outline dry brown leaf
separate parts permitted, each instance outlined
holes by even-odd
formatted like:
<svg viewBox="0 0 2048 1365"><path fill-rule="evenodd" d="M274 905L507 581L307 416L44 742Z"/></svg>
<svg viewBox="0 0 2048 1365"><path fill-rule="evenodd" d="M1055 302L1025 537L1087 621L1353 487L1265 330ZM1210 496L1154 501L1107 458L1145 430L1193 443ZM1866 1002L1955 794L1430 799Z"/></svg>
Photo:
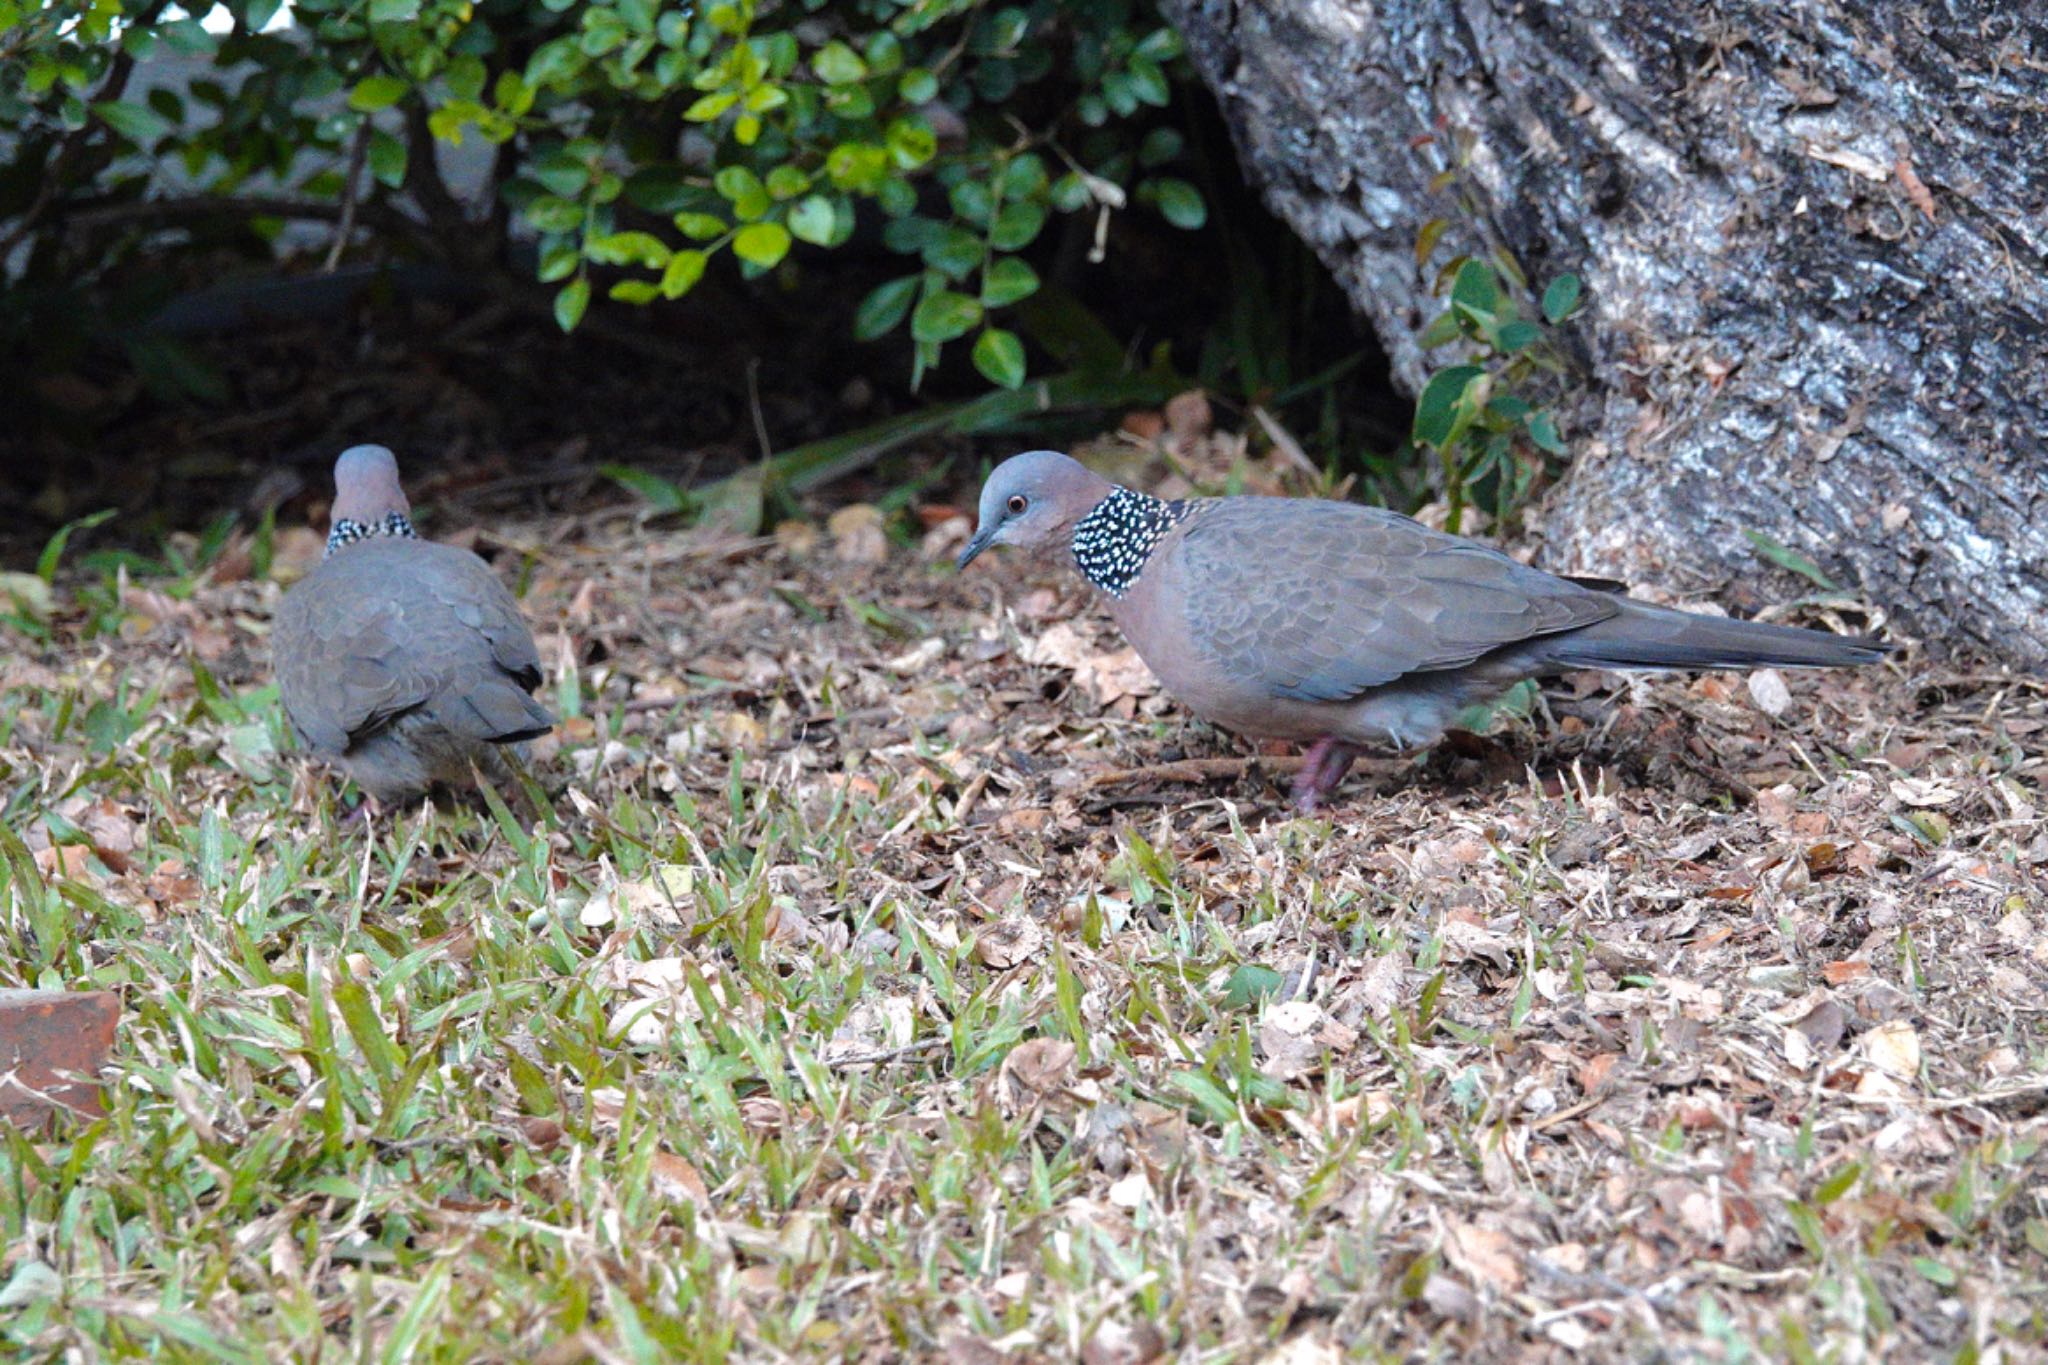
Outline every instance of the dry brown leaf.
<svg viewBox="0 0 2048 1365"><path fill-rule="evenodd" d="M1504 1231L1447 1216L1444 1221L1444 1248L1450 1264L1462 1272L1477 1287L1491 1288L1503 1293L1514 1293L1522 1287L1523 1275L1518 1252L1512 1238Z"/></svg>
<svg viewBox="0 0 2048 1365"><path fill-rule="evenodd" d="M1878 1025L1867 1032L1861 1040L1864 1055L1872 1065L1893 1078L1903 1081L1911 1081L1918 1077L1921 1064L1921 1048L1918 1033L1911 1023L1902 1019L1893 1019Z"/></svg>
<svg viewBox="0 0 2048 1365"><path fill-rule="evenodd" d="M713 718L713 728L728 748L757 754L765 745L767 737L765 729L758 720L744 712L730 711L721 713Z"/></svg>
<svg viewBox="0 0 2048 1365"><path fill-rule="evenodd" d="M1045 932L1035 921L1023 918L1011 918L983 928L976 935L975 952L982 962L998 971L1009 970L1035 958L1044 951Z"/></svg>
<svg viewBox="0 0 2048 1365"><path fill-rule="evenodd" d="M688 1160L665 1150L656 1150L650 1162L650 1181L655 1192L666 1199L689 1201L701 1207L709 1207L709 1190L701 1175Z"/></svg>
<svg viewBox="0 0 2048 1365"><path fill-rule="evenodd" d="M1905 805L1916 808L1931 808L1952 804L1961 798L1962 792L1942 780L1911 777L1903 777L1891 781L1890 788L1892 795Z"/></svg>
<svg viewBox="0 0 2048 1365"><path fill-rule="evenodd" d="M1759 669L1748 675L1747 686L1752 699L1762 711L1775 718L1783 715L1791 706L1792 696L1781 674L1776 669Z"/></svg>
<svg viewBox="0 0 2048 1365"><path fill-rule="evenodd" d="M1332 1342L1305 1331L1280 1344L1259 1358L1260 1365L1336 1365L1342 1358L1337 1346Z"/></svg>
<svg viewBox="0 0 2048 1365"><path fill-rule="evenodd" d="M840 562L857 565L876 565L884 562L888 556L888 545L883 514L875 507L864 504L853 504L836 510L828 519L827 531L833 542L833 554Z"/></svg>
<svg viewBox="0 0 2048 1365"><path fill-rule="evenodd" d="M1320 1062L1323 1047L1317 1033L1326 1021L1321 1007L1311 1001L1295 1000L1275 1005L1266 1011L1259 1028L1258 1045L1265 1059L1260 1070L1275 1079L1289 1080L1315 1070Z"/></svg>
<svg viewBox="0 0 2048 1365"><path fill-rule="evenodd" d="M1063 667L1074 673L1074 685L1092 698L1098 706L1106 707L1126 697L1145 698L1159 692L1158 681L1133 649L1126 647L1100 651L1070 622L1057 622L1033 641L1027 641L1021 653L1027 663Z"/></svg>
<svg viewBox="0 0 2048 1365"><path fill-rule="evenodd" d="M1185 451L1195 442L1208 435L1213 428L1213 410L1205 392L1199 389L1192 389L1179 394L1168 400L1163 409L1164 421L1176 449Z"/></svg>
<svg viewBox="0 0 2048 1365"><path fill-rule="evenodd" d="M1076 1047L1065 1039L1041 1038L1028 1039L1011 1050L998 1070L998 1094L1006 1109L1013 1114L1034 1108L1045 1103L1073 1083Z"/></svg>
<svg viewBox="0 0 2048 1365"><path fill-rule="evenodd" d="M33 859L38 870L46 877L58 877L66 880L99 883L104 881L104 876L94 864L91 849L81 845L51 845L35 851Z"/></svg>
<svg viewBox="0 0 2048 1365"><path fill-rule="evenodd" d="M772 533L780 550L793 559L801 559L814 552L821 540L820 531L812 524L803 520L787 519L776 523Z"/></svg>
<svg viewBox="0 0 2048 1365"><path fill-rule="evenodd" d="M163 909L183 909L198 902L202 889L198 880L183 863L175 859L164 859L152 872L145 886L147 895Z"/></svg>
<svg viewBox="0 0 2048 1365"><path fill-rule="evenodd" d="M1166 1351L1166 1342L1157 1327L1145 1320L1129 1325L1110 1321L1102 1324L1082 1347L1081 1358L1084 1365L1146 1365L1163 1357Z"/></svg>

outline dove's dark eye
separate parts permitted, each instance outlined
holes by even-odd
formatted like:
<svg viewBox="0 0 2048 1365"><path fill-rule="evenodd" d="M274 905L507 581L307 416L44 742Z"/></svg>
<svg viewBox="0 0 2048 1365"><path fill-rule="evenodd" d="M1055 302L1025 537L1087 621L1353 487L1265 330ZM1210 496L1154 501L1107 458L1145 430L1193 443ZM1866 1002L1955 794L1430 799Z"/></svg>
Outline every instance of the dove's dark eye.
<svg viewBox="0 0 2048 1365"><path fill-rule="evenodd" d="M1020 515L1025 511L1028 505L1028 500L1022 495L1012 495L1007 501L1007 510L1010 515Z"/></svg>

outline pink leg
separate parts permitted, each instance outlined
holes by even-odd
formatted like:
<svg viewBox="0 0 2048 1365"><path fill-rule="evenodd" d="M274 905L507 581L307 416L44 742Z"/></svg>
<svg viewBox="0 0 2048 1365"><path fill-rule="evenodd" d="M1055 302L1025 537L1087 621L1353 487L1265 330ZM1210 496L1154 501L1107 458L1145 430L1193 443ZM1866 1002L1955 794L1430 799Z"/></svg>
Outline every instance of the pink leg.
<svg viewBox="0 0 2048 1365"><path fill-rule="evenodd" d="M1303 765L1293 786L1294 803L1302 814L1311 814L1342 778L1359 752L1357 748L1332 736L1325 736L1315 741L1304 754Z"/></svg>

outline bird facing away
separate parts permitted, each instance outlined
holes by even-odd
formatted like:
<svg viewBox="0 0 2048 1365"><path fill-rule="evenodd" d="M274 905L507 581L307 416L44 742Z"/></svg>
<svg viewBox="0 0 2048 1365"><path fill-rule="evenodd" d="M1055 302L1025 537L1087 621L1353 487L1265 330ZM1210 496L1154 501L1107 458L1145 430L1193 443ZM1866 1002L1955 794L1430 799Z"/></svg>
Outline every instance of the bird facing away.
<svg viewBox="0 0 2048 1365"><path fill-rule="evenodd" d="M346 772L378 804L420 797L435 783L472 784L476 768L499 780L505 773L497 748L536 738L551 729L554 719L529 695L542 679L536 647L515 599L481 559L464 549L417 539L393 454L380 446L356 446L337 459L330 532L322 563L286 593L275 616L273 650L281 701L300 744Z"/></svg>
<svg viewBox="0 0 2048 1365"><path fill-rule="evenodd" d="M991 545L1068 549L1077 568L1106 598L1112 619L1168 691L1198 716L1238 733L1308 742L1293 797L1306 813L1329 793L1364 746L1408 748L1433 743L1464 707L1491 699L1526 677L1580 669L1696 669L1839 666L1874 662L1893 648L1873 639L1679 612L1538 570L1481 544L1431 528L1386 509L1339 501L1249 496L1165 501L1109 482L1063 454L1039 450L1014 456L993 470L980 496L978 529L958 559L961 569Z"/></svg>

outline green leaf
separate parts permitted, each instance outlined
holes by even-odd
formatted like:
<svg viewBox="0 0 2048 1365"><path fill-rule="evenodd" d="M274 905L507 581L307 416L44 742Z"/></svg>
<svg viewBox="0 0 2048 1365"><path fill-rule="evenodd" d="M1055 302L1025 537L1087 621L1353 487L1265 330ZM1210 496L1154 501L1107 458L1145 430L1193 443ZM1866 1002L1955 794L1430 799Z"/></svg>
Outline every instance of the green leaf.
<svg viewBox="0 0 2048 1365"><path fill-rule="evenodd" d="M1049 181L1044 159L1035 153L1026 153L1012 159L1003 170L1001 181L1005 198L1014 201L1030 200L1043 202L1047 196Z"/></svg>
<svg viewBox="0 0 2048 1365"><path fill-rule="evenodd" d="M170 124L158 113L145 104L119 101L99 101L90 107L109 127L136 144L147 146L170 131Z"/></svg>
<svg viewBox="0 0 2048 1365"><path fill-rule="evenodd" d="M1445 368L1431 376L1417 402L1412 431L1416 443L1442 449L1471 421L1470 411L1461 414L1460 409L1472 407L1466 401L1470 390L1486 373L1480 366L1460 365Z"/></svg>
<svg viewBox="0 0 2048 1365"><path fill-rule="evenodd" d="M980 323L984 310L979 300L951 290L938 290L928 295L918 303L912 314L911 331L914 339L921 342L942 343L961 337Z"/></svg>
<svg viewBox="0 0 2048 1365"><path fill-rule="evenodd" d="M898 92L903 102L912 105L926 104L938 96L938 82L930 72L922 68L910 68L899 77Z"/></svg>
<svg viewBox="0 0 2048 1365"><path fill-rule="evenodd" d="M1138 155L1140 165L1149 169L1157 167L1173 160L1181 154L1185 143L1183 135L1177 129L1161 126L1148 133L1141 144Z"/></svg>
<svg viewBox="0 0 2048 1365"><path fill-rule="evenodd" d="M825 168L827 176L836 188L866 194L878 194L889 181L891 153L887 148L859 142L846 142L835 146L826 156Z"/></svg>
<svg viewBox="0 0 2048 1365"><path fill-rule="evenodd" d="M721 168L714 177L714 185L720 194L733 204L736 215L744 220L758 219L772 207L772 200L766 188L751 169L735 165Z"/></svg>
<svg viewBox="0 0 2048 1365"><path fill-rule="evenodd" d="M1226 980L1223 1003L1227 1009L1246 1010L1259 1000L1278 991L1284 983L1284 976L1274 969L1254 963L1243 963L1233 970Z"/></svg>
<svg viewBox="0 0 2048 1365"><path fill-rule="evenodd" d="M1450 723L1451 727L1475 734L1488 734L1503 721L1527 717L1532 714L1541 690L1533 679L1523 679L1498 697L1465 707L1454 715Z"/></svg>
<svg viewBox="0 0 2048 1365"><path fill-rule="evenodd" d="M53 582L70 539L78 531L93 529L114 517L119 509L107 508L62 525L47 541L37 561L35 572L37 578L46 585Z"/></svg>
<svg viewBox="0 0 2048 1365"><path fill-rule="evenodd" d="M1036 239L1043 226L1047 211L1043 205L1026 200L1005 204L990 231L989 244L997 250L1012 251L1022 249Z"/></svg>
<svg viewBox="0 0 2048 1365"><path fill-rule="evenodd" d="M876 108L873 97L864 84L850 84L827 88L825 103L828 110L837 117L848 122L858 122L873 118Z"/></svg>
<svg viewBox="0 0 2048 1365"><path fill-rule="evenodd" d="M780 223L755 223L742 228L735 234L732 245L734 253L741 259L759 267L768 268L780 262L788 253L791 243L791 232Z"/></svg>
<svg viewBox="0 0 2048 1365"><path fill-rule="evenodd" d="M537 272L537 279L543 283L553 283L566 278L580 269L582 260L581 254L572 243L559 241L543 249Z"/></svg>
<svg viewBox="0 0 2048 1365"><path fill-rule="evenodd" d="M1864 1166L1862 1162L1853 1161L1847 1163L1816 1190L1814 1196L1814 1203L1823 1207L1833 1203L1849 1191L1863 1174Z"/></svg>
<svg viewBox="0 0 2048 1365"><path fill-rule="evenodd" d="M388 1083L402 1067L403 1060L378 1019L368 988L362 982L352 979L340 979L333 984L331 995L349 1033L379 1079Z"/></svg>
<svg viewBox="0 0 2048 1365"><path fill-rule="evenodd" d="M1496 346L1503 354L1511 354L1522 350L1535 343L1541 337L1541 331L1534 323L1520 319L1508 323L1500 328Z"/></svg>
<svg viewBox="0 0 2048 1365"><path fill-rule="evenodd" d="M369 19L372 24L391 23L407 23L418 19L422 0L371 0L369 8Z"/></svg>
<svg viewBox="0 0 2048 1365"><path fill-rule="evenodd" d="M977 369L995 384L1007 389L1019 388L1026 376L1026 358L1022 341L1012 332L997 328L987 328L978 336L972 351L972 359Z"/></svg>
<svg viewBox="0 0 2048 1365"><path fill-rule="evenodd" d="M853 327L855 337L861 341L873 340L892 330L902 322L921 283L921 276L909 275L885 283L871 290L857 306Z"/></svg>
<svg viewBox="0 0 2048 1365"><path fill-rule="evenodd" d="M1235 1123L1238 1117L1236 1105L1216 1081L1204 1073L1185 1069L1170 1074L1168 1088L1186 1095L1208 1120L1220 1126Z"/></svg>
<svg viewBox="0 0 2048 1365"><path fill-rule="evenodd" d="M673 220L679 231L694 240L708 240L721 236L727 229L727 224L715 215L693 212L676 213Z"/></svg>
<svg viewBox="0 0 2048 1365"><path fill-rule="evenodd" d="M1527 417L1525 427L1531 440L1542 450L1561 457L1567 454L1553 415L1547 412L1536 412Z"/></svg>
<svg viewBox="0 0 2048 1365"><path fill-rule="evenodd" d="M884 132L887 152L902 169L915 169L930 161L937 151L937 136L921 117L912 116L893 121Z"/></svg>
<svg viewBox="0 0 2048 1365"><path fill-rule="evenodd" d="M1825 591L1839 591L1838 585L1825 575L1815 562L1804 555L1780 543L1763 533L1752 529L1745 529L1744 533L1757 553L1768 561L1805 577Z"/></svg>
<svg viewBox="0 0 2048 1365"><path fill-rule="evenodd" d="M660 287L655 283L647 280L627 279L614 283L608 292L611 299L642 306L660 296Z"/></svg>
<svg viewBox="0 0 2048 1365"><path fill-rule="evenodd" d="M375 179L390 188L398 188L404 183L408 162L408 151L405 143L390 134L379 131L372 134L367 151L367 162Z"/></svg>
<svg viewBox="0 0 2048 1365"><path fill-rule="evenodd" d="M1947 1265L1928 1257L1917 1256L1912 1258L1913 1267L1925 1278L1936 1285L1953 1288L1958 1282L1959 1278L1955 1270Z"/></svg>
<svg viewBox="0 0 2048 1365"><path fill-rule="evenodd" d="M1134 60L1129 67L1127 75L1129 91L1138 101L1159 108L1165 108L1170 102L1170 89L1164 73L1156 64L1141 60Z"/></svg>
<svg viewBox="0 0 2048 1365"><path fill-rule="evenodd" d="M1186 230L1197 230L1205 224L1207 215L1206 206L1199 192L1192 184L1176 178L1162 177L1146 182L1150 199L1170 224Z"/></svg>
<svg viewBox="0 0 2048 1365"><path fill-rule="evenodd" d="M459 99L474 102L480 98L488 75L480 58L470 53L461 53L453 58L444 74L450 93Z"/></svg>
<svg viewBox="0 0 2048 1365"><path fill-rule="evenodd" d="M1498 281L1492 269L1482 261L1468 258L1458 269L1451 292L1452 303L1464 309L1478 321L1490 321L1499 311L1500 299Z"/></svg>
<svg viewBox="0 0 2048 1365"><path fill-rule="evenodd" d="M993 261L984 273L980 299L987 308L996 308L1015 303L1036 293L1040 287L1040 281L1034 269L1024 261L1016 257L1004 256Z"/></svg>
<svg viewBox="0 0 2048 1365"><path fill-rule="evenodd" d="M687 121L700 123L713 121L735 105L739 99L739 92L727 90L704 95L692 103L684 112L683 116Z"/></svg>
<svg viewBox="0 0 2048 1365"><path fill-rule="evenodd" d="M994 196L989 186L981 180L971 178L962 180L953 186L949 194L949 201L955 215L970 223L985 226L994 207Z"/></svg>
<svg viewBox="0 0 2048 1365"><path fill-rule="evenodd" d="M598 472L644 500L656 512L671 512L687 510L690 505L689 495L674 482L656 475L630 467L613 464L599 465Z"/></svg>
<svg viewBox="0 0 2048 1365"><path fill-rule="evenodd" d="M565 35L541 45L529 60L524 73L524 80L536 89L571 83L586 68L587 62L577 47L574 37Z"/></svg>
<svg viewBox="0 0 2048 1365"><path fill-rule="evenodd" d="M864 79L868 73L867 65L857 53L843 42L835 40L829 42L814 55L811 61L812 68L822 81L831 86L845 85Z"/></svg>
<svg viewBox="0 0 2048 1365"><path fill-rule="evenodd" d="M560 149L539 156L531 164L528 172L554 195L568 197L580 195L589 185L591 167L589 161L566 150Z"/></svg>
<svg viewBox="0 0 2048 1365"><path fill-rule="evenodd" d="M670 258L660 283L660 290L663 296L669 299L679 298L696 285L704 274L708 263L708 255L700 250L686 249L675 252Z"/></svg>
<svg viewBox="0 0 2048 1365"><path fill-rule="evenodd" d="M533 200L524 210L525 218L542 232L572 232L583 223L585 210L581 204L558 196L548 195Z"/></svg>
<svg viewBox="0 0 2048 1365"><path fill-rule="evenodd" d="M785 163L773 167L764 178L764 186L772 198L778 202L790 200L802 194L811 187L813 177L796 166Z"/></svg>
<svg viewBox="0 0 2048 1365"><path fill-rule="evenodd" d="M837 215L831 200L822 195L809 195L793 206L788 217L789 231L797 238L814 245L827 246L834 244L837 223Z"/></svg>
<svg viewBox="0 0 2048 1365"><path fill-rule="evenodd" d="M516 71L503 70L493 84L493 101L497 108L513 118L523 117L531 110L535 97L535 92Z"/></svg>
<svg viewBox="0 0 2048 1365"><path fill-rule="evenodd" d="M592 260L611 265L642 265L653 268L664 268L670 257L670 248L651 234L640 231L629 231L609 234L586 242L586 253Z"/></svg>
<svg viewBox="0 0 2048 1365"><path fill-rule="evenodd" d="M573 331L586 312L591 292L588 278L579 277L564 287L556 296L553 309L556 322L565 333Z"/></svg>
<svg viewBox="0 0 2048 1365"><path fill-rule="evenodd" d="M1420 348L1426 350L1445 345L1457 339L1463 334L1459 322L1459 315L1453 310L1447 309L1435 318L1417 337L1417 343Z"/></svg>
<svg viewBox="0 0 2048 1365"><path fill-rule="evenodd" d="M1575 274L1565 274L1552 281L1545 291L1541 303L1542 312L1546 320L1554 325L1561 322L1571 315L1578 307L1581 295L1581 282Z"/></svg>
<svg viewBox="0 0 2048 1365"><path fill-rule="evenodd" d="M987 250L983 238L952 225L935 225L925 238L921 253L924 262L951 280L960 280L982 264ZM900 220L908 225L918 220Z"/></svg>

